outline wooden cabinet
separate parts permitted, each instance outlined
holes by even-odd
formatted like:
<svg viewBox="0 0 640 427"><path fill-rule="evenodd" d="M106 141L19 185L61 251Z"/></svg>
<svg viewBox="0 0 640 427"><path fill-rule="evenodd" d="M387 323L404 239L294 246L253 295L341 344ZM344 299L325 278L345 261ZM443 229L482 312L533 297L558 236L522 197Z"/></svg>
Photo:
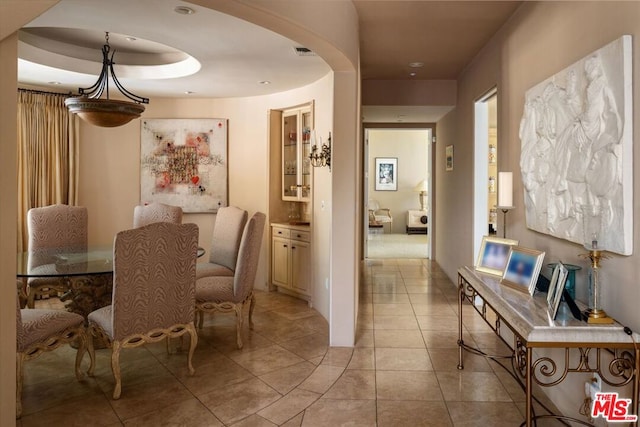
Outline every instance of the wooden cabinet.
<svg viewBox="0 0 640 427"><path fill-rule="evenodd" d="M282 116L282 200L287 201L303 201L307 202L311 200L312 172L309 156L310 152L313 126L313 103L300 107L283 111Z"/></svg>
<svg viewBox="0 0 640 427"><path fill-rule="evenodd" d="M281 290L292 293L310 301L313 288L311 270L311 244L309 227L293 226L278 223L272 225L272 246L271 257L272 283Z"/></svg>

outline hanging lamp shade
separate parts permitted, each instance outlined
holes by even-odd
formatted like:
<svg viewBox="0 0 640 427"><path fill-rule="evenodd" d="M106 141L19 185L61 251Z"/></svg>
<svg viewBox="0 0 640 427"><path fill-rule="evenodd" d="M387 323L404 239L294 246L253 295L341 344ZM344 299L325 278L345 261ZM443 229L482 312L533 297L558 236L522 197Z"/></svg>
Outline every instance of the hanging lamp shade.
<svg viewBox="0 0 640 427"><path fill-rule="evenodd" d="M117 78L113 68L113 59L115 51L111 52L109 41L109 33L105 32L105 44L102 49L103 59L103 66L98 80L93 86L86 88L79 88L80 96L67 98L64 103L71 113L76 114L88 123L102 127L117 127L123 125L140 116L145 110L144 104L148 104L149 99L135 95L124 88ZM119 92L132 101L118 100L109 99L109 74ZM107 98L100 98L104 93Z"/></svg>

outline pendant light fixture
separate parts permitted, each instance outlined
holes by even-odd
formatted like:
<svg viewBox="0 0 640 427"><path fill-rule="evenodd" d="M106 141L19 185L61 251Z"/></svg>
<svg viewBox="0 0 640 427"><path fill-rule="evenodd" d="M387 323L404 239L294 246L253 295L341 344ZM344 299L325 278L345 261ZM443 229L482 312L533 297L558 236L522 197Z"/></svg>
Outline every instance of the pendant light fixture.
<svg viewBox="0 0 640 427"><path fill-rule="evenodd" d="M96 83L89 88L79 88L80 96L67 98L65 104L71 113L75 113L90 124L102 127L117 127L123 125L140 116L146 108L141 104L148 104L150 99L138 96L125 89L116 77L113 67L113 60L115 49L112 53L109 43L109 33L105 32L105 44L102 48L103 62L102 70ZM132 101L114 100L109 99L109 74L119 92ZM106 90L106 99L101 97Z"/></svg>

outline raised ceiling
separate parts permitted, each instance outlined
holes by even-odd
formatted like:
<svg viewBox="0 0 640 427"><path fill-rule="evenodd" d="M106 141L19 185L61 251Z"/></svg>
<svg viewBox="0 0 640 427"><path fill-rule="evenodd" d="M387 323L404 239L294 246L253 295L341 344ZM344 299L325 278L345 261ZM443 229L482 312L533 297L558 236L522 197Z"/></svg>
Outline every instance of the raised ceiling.
<svg viewBox="0 0 640 427"><path fill-rule="evenodd" d="M330 69L318 56L300 56L295 53L296 42L242 20L184 1L162 0L61 0L58 4L27 25L19 36L19 82L25 85L45 86L57 91L76 90L94 83L99 71L105 30L110 32L110 44L116 51L116 73L127 89L142 96L183 97L189 91L193 97L227 97L260 95L284 91L306 85L324 76ZM362 79L456 79L463 69L517 8L521 2L503 1L492 2L478 1L413 1L353 0L360 17ZM196 13L185 15L173 11L178 6L190 7ZM408 64L415 61L423 62L425 67L413 69Z"/></svg>

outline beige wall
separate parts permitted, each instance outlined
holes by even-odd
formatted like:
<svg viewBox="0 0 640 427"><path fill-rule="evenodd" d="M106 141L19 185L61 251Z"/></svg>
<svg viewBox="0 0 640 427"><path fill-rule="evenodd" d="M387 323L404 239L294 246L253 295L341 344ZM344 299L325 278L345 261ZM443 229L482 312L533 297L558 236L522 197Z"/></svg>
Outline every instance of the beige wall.
<svg viewBox="0 0 640 427"><path fill-rule="evenodd" d="M634 38L633 54L636 64L640 55L640 44L636 43L640 32L640 2L526 2L466 70L459 80L457 108L438 123L437 166L439 196L436 229L447 233L449 238L438 239L438 261L454 281L459 265L472 264L473 112L473 102L494 85L498 87L498 131L501 136L499 155L500 169L514 171L514 198L516 209L510 212L507 232L509 236L520 240L521 245L546 251L545 263L561 259L566 262L587 266L577 255L583 251L581 246L528 230L524 222L523 188L519 170L520 143L518 133L526 90L595 50L625 34L631 34ZM636 282L640 274L640 210L634 209L634 255L627 257L614 255L603 263L604 294L603 304L608 313L637 332L640 328L637 305L640 300L640 285ZM575 380L550 393L564 413L575 415L583 395L583 383ZM447 144L455 145L455 171L444 172L444 151ZM640 126L640 85L634 84L634 127ZM577 277L577 298L584 300L586 293L585 267ZM640 173L634 175L634 199L640 201ZM640 150L633 150L636 169L640 163ZM640 70L634 66L634 81L640 81Z"/></svg>
<svg viewBox="0 0 640 427"><path fill-rule="evenodd" d="M0 93L7 102L0 102L0 140L0 185L3 190L0 193L0 260L0 282L6 292L5 297L0 299L0 351L0 425L9 426L15 422L15 344L16 340L15 313L16 302L14 295L15 290L17 205L17 178L16 161L17 151L16 147L17 133L16 123L17 111L17 96L16 92L17 70L15 58L17 57L17 34L0 40Z"/></svg>
<svg viewBox="0 0 640 427"><path fill-rule="evenodd" d="M418 183L427 178L428 164L427 154L429 149L428 130L420 129L416 130L382 129L368 129L369 157L368 162L369 174L369 198L377 201L382 208L390 208L393 216L393 222L392 233L406 233L406 215L408 209L420 209L418 193L413 190ZM397 191L375 191L375 182L376 178L375 157L390 157L398 159L398 166L397 177L398 187Z"/></svg>
<svg viewBox="0 0 640 427"><path fill-rule="evenodd" d="M455 80L365 80L362 84L362 105L389 106L454 106L456 102L457 84Z"/></svg>

